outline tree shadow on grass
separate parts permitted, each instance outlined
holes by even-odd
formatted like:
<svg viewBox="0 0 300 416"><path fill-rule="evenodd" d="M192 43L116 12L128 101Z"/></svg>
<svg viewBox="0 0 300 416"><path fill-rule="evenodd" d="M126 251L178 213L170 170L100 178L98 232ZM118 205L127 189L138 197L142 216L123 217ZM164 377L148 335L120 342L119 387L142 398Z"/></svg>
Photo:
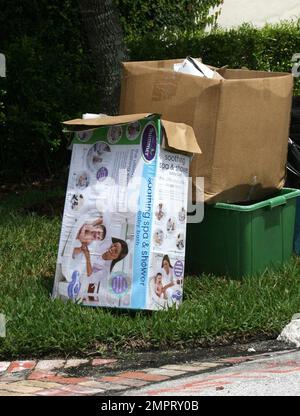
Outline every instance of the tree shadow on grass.
<svg viewBox="0 0 300 416"><path fill-rule="evenodd" d="M53 218L58 217L62 218L65 198L64 196L53 196L53 197L40 201L28 206L20 208L19 212L26 215L36 215L49 218Z"/></svg>

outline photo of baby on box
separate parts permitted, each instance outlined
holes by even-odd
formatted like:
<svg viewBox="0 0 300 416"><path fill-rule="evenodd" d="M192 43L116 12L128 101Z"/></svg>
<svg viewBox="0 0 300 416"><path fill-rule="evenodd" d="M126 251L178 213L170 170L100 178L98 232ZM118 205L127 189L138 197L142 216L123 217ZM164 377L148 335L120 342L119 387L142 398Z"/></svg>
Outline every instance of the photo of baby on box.
<svg viewBox="0 0 300 416"><path fill-rule="evenodd" d="M194 137L192 129L185 127L179 140L182 146L183 138L189 138L190 153L183 149L183 155L176 148L176 137L170 138L168 132L174 132L174 123L163 125L158 115L109 117L104 119L74 120L66 123L68 130L73 132L72 154L59 247L53 296L65 300L71 300L83 305L155 310L168 308L173 305L178 306L182 301L183 289L186 223L182 214L187 208L189 163L192 151L200 151ZM179 235L182 247L178 242ZM168 146L173 147L171 153Z"/></svg>

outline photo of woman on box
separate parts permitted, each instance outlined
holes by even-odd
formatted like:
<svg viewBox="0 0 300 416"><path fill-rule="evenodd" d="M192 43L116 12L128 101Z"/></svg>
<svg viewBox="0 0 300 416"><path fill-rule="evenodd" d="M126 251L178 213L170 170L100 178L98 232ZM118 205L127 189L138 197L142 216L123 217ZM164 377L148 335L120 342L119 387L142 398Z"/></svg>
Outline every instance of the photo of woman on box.
<svg viewBox="0 0 300 416"><path fill-rule="evenodd" d="M162 274L162 281L164 297L166 300L171 295L169 290L174 284L173 267L172 267L170 259L168 255L164 255L161 266L162 268L161 272Z"/></svg>
<svg viewBox="0 0 300 416"><path fill-rule="evenodd" d="M170 257L168 255L164 255L161 264L161 268L151 280L149 288L150 292L149 305L152 308L159 309L163 309L174 304L179 305L182 299L182 285L180 281L176 278L173 267L171 263Z"/></svg>
<svg viewBox="0 0 300 416"><path fill-rule="evenodd" d="M109 237L105 239L106 233L106 227L98 222L94 222L92 227L85 225L78 235L78 239L81 243L81 248L75 248L73 254L76 257L80 252L84 257L84 269L81 279L81 288L79 293L79 297L82 297L83 301L99 301L99 289L107 290L107 284L108 278L116 263L125 258L128 253L128 247L126 242L120 238ZM88 228L88 235L92 235L92 241L88 242L86 238L86 232Z"/></svg>
<svg viewBox="0 0 300 416"><path fill-rule="evenodd" d="M113 237L110 247L102 254L94 253L95 259L95 263L92 263L91 258L91 254L87 245L82 250L86 260L86 273L89 278L93 274L99 274L100 271L102 275L106 275L112 271L116 263L121 260L125 258L128 253L128 248L127 244L124 240Z"/></svg>
<svg viewBox="0 0 300 416"><path fill-rule="evenodd" d="M79 222L77 229L73 226L67 238L64 246L62 250L62 273L68 282L74 270L78 271L81 274L86 266L86 262L84 254L85 247L89 247L89 252L99 252L100 249L103 252L110 247L110 241L108 241L107 230L103 223L103 216L100 212L96 219L88 221L86 218Z"/></svg>
<svg viewBox="0 0 300 416"><path fill-rule="evenodd" d="M103 214L99 213L98 218L92 222L84 222L79 228L75 235L76 236L71 244L71 256L66 256L63 260L63 273L69 282L71 276L73 276L76 271L78 283L80 288L77 295L77 298L87 302L94 302L99 300L99 294L100 286L105 292L107 289L109 276L117 262L125 258L128 253L128 248L127 244L124 240L112 237L108 229L103 223L104 221Z"/></svg>

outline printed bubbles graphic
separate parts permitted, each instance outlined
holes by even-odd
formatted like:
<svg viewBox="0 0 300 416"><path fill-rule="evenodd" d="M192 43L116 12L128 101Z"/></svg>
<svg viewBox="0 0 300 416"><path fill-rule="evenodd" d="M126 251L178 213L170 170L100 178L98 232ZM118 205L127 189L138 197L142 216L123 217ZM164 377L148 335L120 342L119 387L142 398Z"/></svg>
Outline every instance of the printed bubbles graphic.
<svg viewBox="0 0 300 416"><path fill-rule="evenodd" d="M180 301L182 298L182 292L178 290L176 290L172 295L172 299L176 301Z"/></svg>
<svg viewBox="0 0 300 416"><path fill-rule="evenodd" d="M130 290L131 286L131 280L125 273L121 272L116 272L112 274L110 278L110 282L109 286L111 291L114 295L121 296L125 295Z"/></svg>

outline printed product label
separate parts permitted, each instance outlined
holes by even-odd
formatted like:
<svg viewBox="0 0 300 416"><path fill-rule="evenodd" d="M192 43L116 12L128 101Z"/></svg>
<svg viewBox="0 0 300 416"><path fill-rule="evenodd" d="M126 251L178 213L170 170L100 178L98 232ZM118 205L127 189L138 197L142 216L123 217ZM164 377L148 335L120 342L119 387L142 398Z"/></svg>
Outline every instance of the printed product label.
<svg viewBox="0 0 300 416"><path fill-rule="evenodd" d="M187 184L184 180L188 175L188 157L166 152L160 148L161 134L160 120L157 115L136 122L81 131L74 134L72 154L58 254L55 280L53 292L54 296L65 300L70 299L86 306L102 306L139 309L162 309L181 302L184 268L185 235L187 192Z"/></svg>
<svg viewBox="0 0 300 416"><path fill-rule="evenodd" d="M143 156L146 162L151 162L154 158L156 153L157 143L157 132L154 124L152 123L148 123L144 129L142 136L142 148Z"/></svg>

